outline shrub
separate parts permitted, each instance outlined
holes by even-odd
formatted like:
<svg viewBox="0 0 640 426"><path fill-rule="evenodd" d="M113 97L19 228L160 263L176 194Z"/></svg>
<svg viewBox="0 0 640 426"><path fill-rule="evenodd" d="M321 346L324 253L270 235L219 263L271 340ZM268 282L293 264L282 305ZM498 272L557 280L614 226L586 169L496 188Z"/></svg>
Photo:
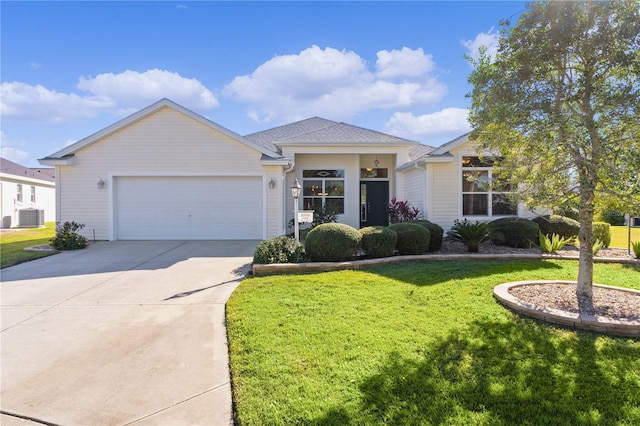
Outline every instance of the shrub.
<svg viewBox="0 0 640 426"><path fill-rule="evenodd" d="M528 248L538 240L539 227L538 224L528 219L513 217L508 217L495 220L489 223L490 228L492 233L491 238L494 243L516 248Z"/></svg>
<svg viewBox="0 0 640 426"><path fill-rule="evenodd" d="M429 250L431 252L440 250L443 241L444 229L440 226L436 224L426 220L417 220L410 223L415 223L425 227L430 231L430 239L428 252Z"/></svg>
<svg viewBox="0 0 640 426"><path fill-rule="evenodd" d="M387 227L397 233L397 241L396 248L401 255L423 254L427 252L429 248L430 234L429 230L425 227L414 223L403 222L390 225Z"/></svg>
<svg viewBox="0 0 640 426"><path fill-rule="evenodd" d="M611 224L604 222L593 222L593 230L594 240L602 242L602 247L606 248L610 246L611 240Z"/></svg>
<svg viewBox="0 0 640 426"><path fill-rule="evenodd" d="M555 253L569 243L570 239L566 239L554 233L551 237L547 236L541 232L539 232L539 239L540 247L541 251L548 253Z"/></svg>
<svg viewBox="0 0 640 426"><path fill-rule="evenodd" d="M631 246L634 253L634 257L638 259L640 259L640 241L635 241L631 243Z"/></svg>
<svg viewBox="0 0 640 426"><path fill-rule="evenodd" d="M393 256L395 248L397 243L398 237L397 233L391 229L384 227L368 227L360 229L362 237L362 248L368 258L377 258Z"/></svg>
<svg viewBox="0 0 640 426"><path fill-rule="evenodd" d="M604 210L597 213L595 218L599 221L604 222L614 226L621 226L625 224L625 216L624 214L614 210Z"/></svg>
<svg viewBox="0 0 640 426"><path fill-rule="evenodd" d="M265 240L259 243L255 251L253 259L253 263L258 264L287 263L294 263L303 262L305 259L303 246L295 241L295 239L288 236L281 236L270 240Z"/></svg>
<svg viewBox="0 0 640 426"><path fill-rule="evenodd" d="M419 218L420 212L417 208L411 207L408 201L397 201L395 197L392 198L387 210L389 215L389 219L391 223L395 223L411 221Z"/></svg>
<svg viewBox="0 0 640 426"><path fill-rule="evenodd" d="M580 226L578 221L562 216L556 215L539 216L533 219L533 222L537 223L541 232L548 236L554 234L558 234L559 236L573 240L578 236Z"/></svg>
<svg viewBox="0 0 640 426"><path fill-rule="evenodd" d="M58 250L73 250L87 247L88 243L87 238L78 234L78 231L84 228L85 224L79 224L74 221L71 222L67 221L61 226L57 223L55 236L51 240L51 245Z"/></svg>
<svg viewBox="0 0 640 426"><path fill-rule="evenodd" d="M464 243L468 248L468 252L478 252L479 245L490 239L491 233L489 224L480 222L470 223L465 219L462 221L456 220L453 227L446 234L452 239Z"/></svg>
<svg viewBox="0 0 640 426"><path fill-rule="evenodd" d="M600 250L603 246L603 244L601 240L595 240L592 247L592 251L593 255L596 255Z"/></svg>
<svg viewBox="0 0 640 426"><path fill-rule="evenodd" d="M360 232L352 227L345 224L335 223L326 223L314 227L307 235L305 241L305 252L309 259L313 261L347 261L353 259L357 254L361 246L361 236Z"/></svg>

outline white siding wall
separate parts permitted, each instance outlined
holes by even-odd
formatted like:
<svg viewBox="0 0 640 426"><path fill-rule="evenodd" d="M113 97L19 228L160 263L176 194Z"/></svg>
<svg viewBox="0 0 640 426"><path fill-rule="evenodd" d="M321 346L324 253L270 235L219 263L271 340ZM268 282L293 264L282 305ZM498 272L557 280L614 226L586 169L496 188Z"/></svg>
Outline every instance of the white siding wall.
<svg viewBox="0 0 640 426"><path fill-rule="evenodd" d="M44 218L45 222L51 222L56 220L55 195L55 186L53 182L49 183L37 180L23 180L19 178L15 179L8 175L2 178L1 189L1 196L2 198L0 227L15 227L19 225L19 217L18 210L34 208L35 209L44 210ZM17 202L17 185L22 184L22 202ZM36 198L35 202L31 202L31 186L35 187L36 194Z"/></svg>
<svg viewBox="0 0 640 426"><path fill-rule="evenodd" d="M113 213L113 178L119 176L151 175L198 176L251 175L264 177L264 189L270 177L279 178L273 167L266 173L260 162L261 153L170 108L163 109L77 152L74 166L57 166L60 192L60 211L58 216L60 221L73 220L86 226L82 233L87 237L102 240L111 238L110 229ZM98 190L97 183L101 177L107 182L107 188ZM272 234L274 225L267 223L267 237ZM233 199L219 201L231 206ZM266 189L268 198L275 196Z"/></svg>
<svg viewBox="0 0 640 426"><path fill-rule="evenodd" d="M420 211L423 219L427 219L427 210L425 194L426 188L426 172L424 168L415 168L404 173L405 185L405 199L414 207L418 208Z"/></svg>
<svg viewBox="0 0 640 426"><path fill-rule="evenodd" d="M426 202L431 206L429 210L432 214L429 220L443 227L446 232L453 224L454 220L458 218L459 191L458 188L458 170L457 165L454 161L453 163L430 163L428 176L430 181L430 199Z"/></svg>

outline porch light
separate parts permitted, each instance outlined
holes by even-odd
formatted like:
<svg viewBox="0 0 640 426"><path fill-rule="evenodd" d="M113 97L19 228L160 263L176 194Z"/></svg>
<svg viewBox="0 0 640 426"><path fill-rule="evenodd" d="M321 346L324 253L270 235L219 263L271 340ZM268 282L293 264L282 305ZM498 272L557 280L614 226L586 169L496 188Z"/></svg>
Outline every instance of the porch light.
<svg viewBox="0 0 640 426"><path fill-rule="evenodd" d="M299 233L298 210L298 202L302 188L297 178L291 188L291 193L294 200L294 231L296 242L300 243L299 238Z"/></svg>
<svg viewBox="0 0 640 426"><path fill-rule="evenodd" d="M100 191L106 187L106 181L102 178L101 177L97 183L97 186Z"/></svg>
<svg viewBox="0 0 640 426"><path fill-rule="evenodd" d="M272 177L268 183L269 190L270 189L274 189L276 186L276 182Z"/></svg>

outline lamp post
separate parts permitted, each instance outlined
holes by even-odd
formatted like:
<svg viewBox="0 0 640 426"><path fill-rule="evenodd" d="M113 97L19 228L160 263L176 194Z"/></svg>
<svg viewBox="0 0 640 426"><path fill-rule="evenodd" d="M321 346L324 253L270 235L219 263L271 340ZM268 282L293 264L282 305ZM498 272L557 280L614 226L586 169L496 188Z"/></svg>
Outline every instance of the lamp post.
<svg viewBox="0 0 640 426"><path fill-rule="evenodd" d="M299 238L299 232L298 211L299 207L298 205L298 201L302 187L301 186L298 179L296 179L295 182L291 188L291 193L294 200L294 231L296 242L300 243Z"/></svg>

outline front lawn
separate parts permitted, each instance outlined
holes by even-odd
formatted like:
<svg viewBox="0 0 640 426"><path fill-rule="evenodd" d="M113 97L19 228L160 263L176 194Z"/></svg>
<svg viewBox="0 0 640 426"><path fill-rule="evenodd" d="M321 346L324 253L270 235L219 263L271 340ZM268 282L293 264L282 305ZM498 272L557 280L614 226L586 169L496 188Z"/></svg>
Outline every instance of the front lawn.
<svg viewBox="0 0 640 426"><path fill-rule="evenodd" d="M628 226L611 226L611 242L610 247L621 248L627 249L628 247L629 230ZM640 227L631 227L631 241L640 241Z"/></svg>
<svg viewBox="0 0 640 426"><path fill-rule="evenodd" d="M631 425L640 424L640 341L567 330L521 318L502 307L492 296L492 288L499 283L528 279L576 279L578 262L544 261L493 262L464 261L392 264L363 270L301 275L256 277L244 280L227 303L227 320L234 394L239 425L369 425L373 424L406 425L436 424L479 425ZM596 264L595 282L640 289L640 267Z"/></svg>
<svg viewBox="0 0 640 426"><path fill-rule="evenodd" d="M0 235L0 268L3 268L56 253L57 252L25 252L24 249L28 247L49 244L51 239L55 234L55 222L47 222L43 228L27 228L19 230L3 231Z"/></svg>

